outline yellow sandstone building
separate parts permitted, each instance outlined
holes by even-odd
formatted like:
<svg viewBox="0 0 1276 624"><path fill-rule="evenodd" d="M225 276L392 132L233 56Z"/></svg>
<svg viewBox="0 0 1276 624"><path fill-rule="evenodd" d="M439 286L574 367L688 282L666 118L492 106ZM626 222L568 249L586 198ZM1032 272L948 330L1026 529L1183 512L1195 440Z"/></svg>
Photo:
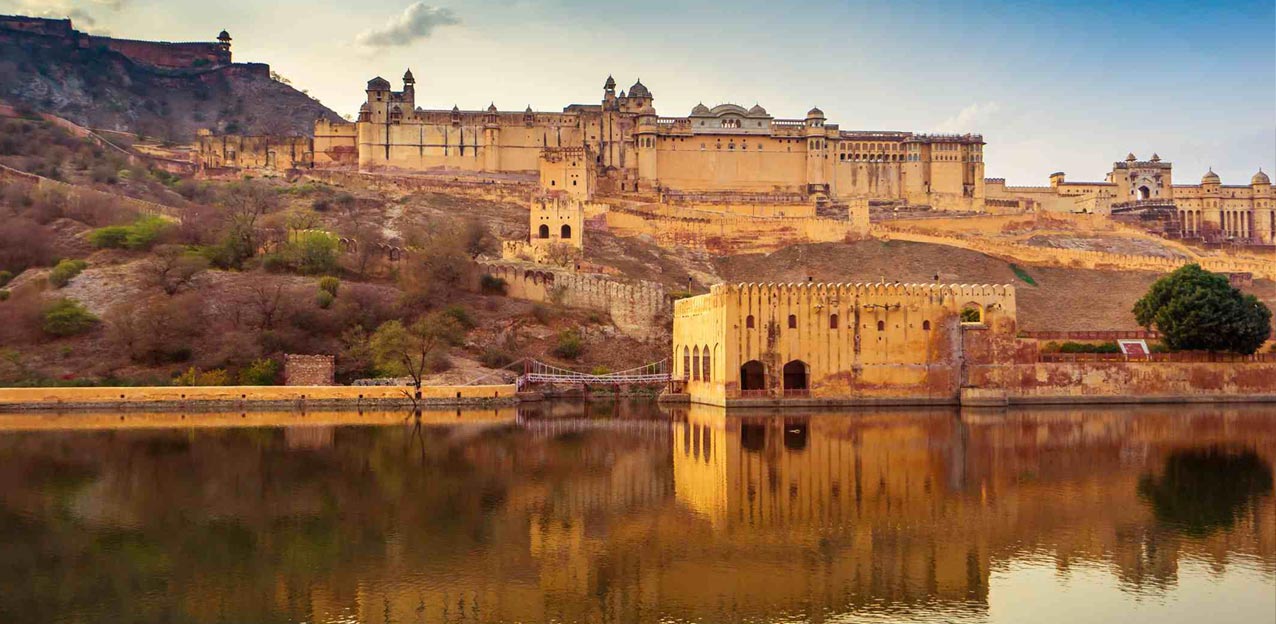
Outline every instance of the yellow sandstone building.
<svg viewBox="0 0 1276 624"><path fill-rule="evenodd" d="M795 284L718 284L708 294L677 300L674 306L673 345L674 377L683 380L692 402L723 405L786 400L889 402L906 398L914 401L950 402L963 384L967 359L977 352L971 344L1012 343L1016 332L1015 292L1013 286L989 285L799 283Z"/></svg>
<svg viewBox="0 0 1276 624"><path fill-rule="evenodd" d="M978 135L929 135L907 132L847 131L828 121L820 108L812 108L803 118L777 119L761 106L697 105L687 116L667 117L656 114L652 92L640 81L617 93L615 80L607 78L599 104L571 104L559 112L501 111L493 103L484 110L427 110L416 106L415 79L409 70L399 92L380 76L369 81L357 122L343 125L321 120L315 130L315 164L347 162L355 152L360 170L431 170L502 174L539 174L543 187L588 197L592 192L656 194L675 199L718 193L717 201L761 195L822 202L858 198L892 200L953 210L982 210L984 194L983 139Z"/></svg>

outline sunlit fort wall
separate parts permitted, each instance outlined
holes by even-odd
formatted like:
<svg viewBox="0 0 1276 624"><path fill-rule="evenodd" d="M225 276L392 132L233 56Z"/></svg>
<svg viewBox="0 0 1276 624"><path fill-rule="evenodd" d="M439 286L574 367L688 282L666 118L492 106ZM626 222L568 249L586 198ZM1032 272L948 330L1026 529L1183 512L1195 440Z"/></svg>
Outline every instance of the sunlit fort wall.
<svg viewBox="0 0 1276 624"><path fill-rule="evenodd" d="M378 77L368 82L358 120L343 129L327 121L316 127L315 162L331 162L354 150L360 170L452 170L492 173L539 173L543 185L588 195L596 189L607 193L698 192L745 193L793 193L805 199L836 200L867 197L909 201L942 209L977 210L983 207L983 141L980 135L927 135L908 132L846 131L828 122L820 108L812 108L803 118L777 119L759 105L748 109L732 104L696 107L686 117L662 117L656 114L652 92L640 81L617 94L615 81L608 77L600 104L571 104L559 112L499 110L494 103L483 110L428 110L416 107L415 79L409 70L404 76L402 91L393 90L388 80Z"/></svg>

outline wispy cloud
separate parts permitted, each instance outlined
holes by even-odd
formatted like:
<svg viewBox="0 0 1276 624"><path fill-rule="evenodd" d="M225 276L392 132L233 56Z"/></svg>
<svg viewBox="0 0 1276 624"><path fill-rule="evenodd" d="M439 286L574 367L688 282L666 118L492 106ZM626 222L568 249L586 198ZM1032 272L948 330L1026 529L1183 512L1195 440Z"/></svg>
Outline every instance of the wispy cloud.
<svg viewBox="0 0 1276 624"><path fill-rule="evenodd" d="M995 100L983 103L973 103L965 107L956 114L940 122L933 130L939 132L952 133L981 131L981 126L985 124L1000 111L1000 106Z"/></svg>
<svg viewBox="0 0 1276 624"><path fill-rule="evenodd" d="M356 42L369 47L402 47L430 36L435 29L441 26L460 24L459 18L448 8L430 6L421 1L410 5L400 14L389 21L382 27L368 30L356 36Z"/></svg>

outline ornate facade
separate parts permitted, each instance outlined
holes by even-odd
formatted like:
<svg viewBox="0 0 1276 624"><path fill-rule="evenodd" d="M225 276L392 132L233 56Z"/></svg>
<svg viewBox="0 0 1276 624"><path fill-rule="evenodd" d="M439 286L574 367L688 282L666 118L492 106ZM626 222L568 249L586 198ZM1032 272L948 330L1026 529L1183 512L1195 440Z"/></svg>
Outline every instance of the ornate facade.
<svg viewBox="0 0 1276 624"><path fill-rule="evenodd" d="M1276 200L1269 176L1261 170L1253 175L1249 185L1222 185L1220 177L1211 170L1202 177L1200 184L1173 184L1172 163L1164 161L1156 154L1144 162L1130 153L1124 161L1115 162L1103 182L1068 182L1063 171L1051 174L1049 187L1007 187L1002 179L988 179L987 188L989 200L1016 199L1033 207L1052 211L1110 213L1115 217L1135 217L1162 221L1161 229L1170 235L1213 242L1276 245Z"/></svg>
<svg viewBox="0 0 1276 624"><path fill-rule="evenodd" d="M975 210L983 208L983 141L980 135L926 135L907 132L847 131L828 121L820 108L812 108L803 118L779 119L758 105L748 109L732 104L697 106L685 117L658 116L651 91L640 81L617 93L615 79L607 78L599 104L570 104L560 112L500 111L493 103L484 110L428 110L416 107L415 81L410 71L404 75L402 91L395 91L383 77L371 80L353 132L325 125L316 130L316 163L339 159L320 156L321 152L357 151L359 169L454 170L495 174L540 172L545 187L573 181L563 166L546 176L547 151L578 163L575 185L563 190L588 196L596 190L607 193L658 193L670 196L720 194L723 201L758 195L798 195L804 200L833 201L850 198L894 200L944 209Z"/></svg>

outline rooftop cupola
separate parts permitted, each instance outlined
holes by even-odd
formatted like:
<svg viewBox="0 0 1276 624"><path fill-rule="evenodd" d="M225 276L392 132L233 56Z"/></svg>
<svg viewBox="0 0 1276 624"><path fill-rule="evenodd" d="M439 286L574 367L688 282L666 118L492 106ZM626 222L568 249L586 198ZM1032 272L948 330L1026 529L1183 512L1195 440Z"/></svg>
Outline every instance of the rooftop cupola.
<svg viewBox="0 0 1276 624"><path fill-rule="evenodd" d="M808 111L806 115L806 119L826 119L823 111L817 107L814 107Z"/></svg>
<svg viewBox="0 0 1276 624"><path fill-rule="evenodd" d="M1270 185L1271 181L1268 175L1259 168L1259 171L1252 176L1251 181L1252 186Z"/></svg>
<svg viewBox="0 0 1276 624"><path fill-rule="evenodd" d="M691 111L691 115L706 115L710 113L710 109L705 105L701 102L696 105Z"/></svg>
<svg viewBox="0 0 1276 624"><path fill-rule="evenodd" d="M607 91L614 91L616 86L616 82L613 77L609 75L606 80L603 88Z"/></svg>
<svg viewBox="0 0 1276 624"><path fill-rule="evenodd" d="M389 91L391 87L390 83L385 79L379 76L378 76L368 81L367 86L367 91Z"/></svg>
<svg viewBox="0 0 1276 624"><path fill-rule="evenodd" d="M414 85L415 80L413 75L409 67L403 76L403 81L405 85Z"/></svg>
<svg viewBox="0 0 1276 624"><path fill-rule="evenodd" d="M629 98L652 98L652 95L645 85L642 84L640 78L629 88Z"/></svg>
<svg viewBox="0 0 1276 624"><path fill-rule="evenodd" d="M1126 162L1135 162L1137 159L1135 155L1132 152L1127 155L1126 159Z"/></svg>
<svg viewBox="0 0 1276 624"><path fill-rule="evenodd" d="M1150 161L1151 162L1157 163L1161 162L1161 159L1157 153L1154 153L1151 158Z"/></svg>
<svg viewBox="0 0 1276 624"><path fill-rule="evenodd" d="M218 41L225 45L229 45L232 40L231 36L229 34L226 30L222 30L219 34L217 38Z"/></svg>
<svg viewBox="0 0 1276 624"><path fill-rule="evenodd" d="M1211 167L1203 177L1201 181L1202 185L1217 185L1221 184L1221 178L1214 172L1213 172Z"/></svg>
<svg viewBox="0 0 1276 624"><path fill-rule="evenodd" d="M487 108L488 109L486 109L488 113L496 113L498 110L496 106L495 107L494 102L491 102Z"/></svg>

